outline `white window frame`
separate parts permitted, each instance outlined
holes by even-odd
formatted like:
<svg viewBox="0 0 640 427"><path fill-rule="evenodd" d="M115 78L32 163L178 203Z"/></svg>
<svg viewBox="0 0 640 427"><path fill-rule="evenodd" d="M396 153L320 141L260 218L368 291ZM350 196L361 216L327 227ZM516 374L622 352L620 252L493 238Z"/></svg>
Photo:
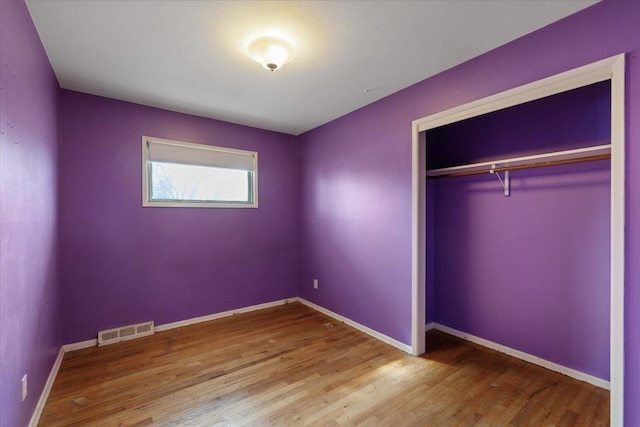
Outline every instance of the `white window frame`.
<svg viewBox="0 0 640 427"><path fill-rule="evenodd" d="M146 136L142 136L142 207L186 207L209 208L258 208L258 153L254 151L243 150L216 146L172 140ZM248 203L241 202L191 201L155 201L150 199L150 177L151 169L150 167L148 143L203 150L209 155L216 152L221 154L221 157L240 156L245 156L250 157L253 166L252 175L252 182L249 190L252 194L252 201Z"/></svg>

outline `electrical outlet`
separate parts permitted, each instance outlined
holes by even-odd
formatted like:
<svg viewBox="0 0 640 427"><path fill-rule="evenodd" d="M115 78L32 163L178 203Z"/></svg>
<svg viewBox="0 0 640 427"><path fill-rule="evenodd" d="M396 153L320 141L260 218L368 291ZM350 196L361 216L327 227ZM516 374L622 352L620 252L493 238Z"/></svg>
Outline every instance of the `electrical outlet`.
<svg viewBox="0 0 640 427"><path fill-rule="evenodd" d="M318 289L318 279L313 279L313 285L314 289Z"/></svg>
<svg viewBox="0 0 640 427"><path fill-rule="evenodd" d="M27 395L27 374L25 374L22 378L21 382L22 384L22 388L21 386L22 392L22 401L24 401L26 399Z"/></svg>

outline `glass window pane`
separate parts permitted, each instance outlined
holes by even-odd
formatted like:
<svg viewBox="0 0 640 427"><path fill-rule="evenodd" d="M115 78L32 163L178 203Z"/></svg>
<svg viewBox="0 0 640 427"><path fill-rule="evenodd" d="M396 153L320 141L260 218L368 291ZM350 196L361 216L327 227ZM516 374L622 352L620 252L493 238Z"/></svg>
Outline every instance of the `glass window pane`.
<svg viewBox="0 0 640 427"><path fill-rule="evenodd" d="M226 202L251 203L250 194L251 171L169 163L155 162L150 162L151 170L151 200L158 201L165 200L169 201L216 202Z"/></svg>

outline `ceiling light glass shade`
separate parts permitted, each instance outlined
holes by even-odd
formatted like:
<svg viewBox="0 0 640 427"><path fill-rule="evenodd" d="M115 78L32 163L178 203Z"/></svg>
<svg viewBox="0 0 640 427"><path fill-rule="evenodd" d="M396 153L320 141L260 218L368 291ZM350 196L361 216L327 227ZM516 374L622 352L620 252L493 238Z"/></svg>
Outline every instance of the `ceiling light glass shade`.
<svg viewBox="0 0 640 427"><path fill-rule="evenodd" d="M259 63L265 68L272 71L280 68L294 57L294 52L292 46L284 40L273 37L261 37L250 42L248 46L248 54L253 60Z"/></svg>

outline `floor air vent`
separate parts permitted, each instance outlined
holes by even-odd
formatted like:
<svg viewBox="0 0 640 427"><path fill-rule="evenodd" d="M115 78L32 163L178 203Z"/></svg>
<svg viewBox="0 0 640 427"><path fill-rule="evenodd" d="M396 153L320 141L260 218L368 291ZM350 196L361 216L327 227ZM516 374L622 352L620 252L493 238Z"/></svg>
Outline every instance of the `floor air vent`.
<svg viewBox="0 0 640 427"><path fill-rule="evenodd" d="M154 322L153 321L111 329L100 331L98 333L98 345L100 346L140 337L154 334Z"/></svg>

